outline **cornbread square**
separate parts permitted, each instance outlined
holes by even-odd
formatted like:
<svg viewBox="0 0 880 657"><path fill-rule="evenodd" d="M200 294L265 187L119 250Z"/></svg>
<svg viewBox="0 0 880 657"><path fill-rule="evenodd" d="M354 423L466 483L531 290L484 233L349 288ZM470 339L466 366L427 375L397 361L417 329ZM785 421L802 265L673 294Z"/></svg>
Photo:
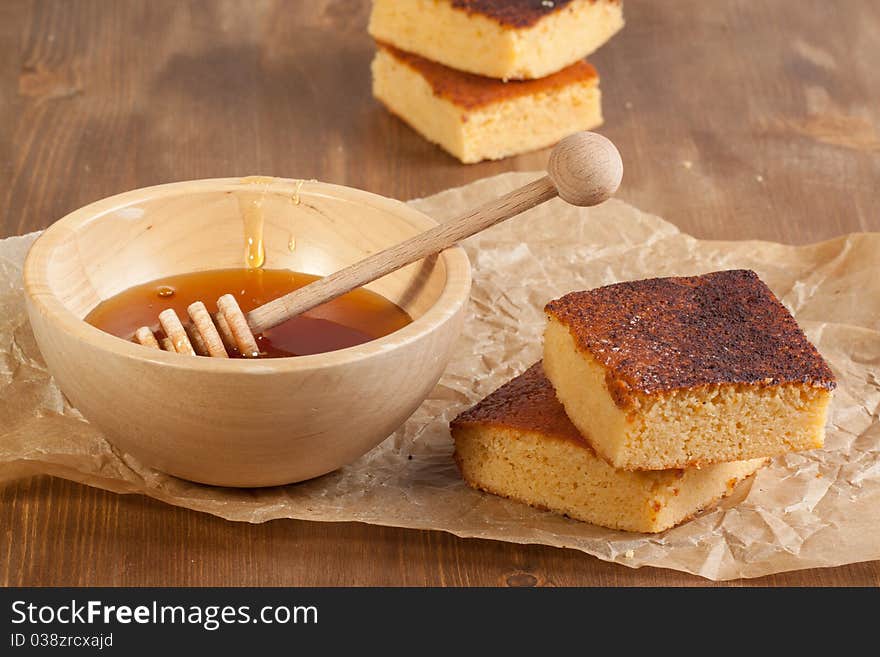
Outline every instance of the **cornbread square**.
<svg viewBox="0 0 880 657"><path fill-rule="evenodd" d="M460 72L380 43L372 65L374 96L428 140L438 144L466 164L488 159L497 159L549 146L570 134L599 126L602 121L598 76L594 68L586 62L579 62L547 78L540 80L503 83L498 80Z"/></svg>
<svg viewBox="0 0 880 657"><path fill-rule="evenodd" d="M506 384L454 420L451 427L455 443L455 459L465 481L472 487L609 528L638 532L659 532L682 522L731 492L739 480L751 475L766 463L765 459L720 464L701 469L632 472L613 468L600 458L569 420L539 362L524 373Z"/></svg>
<svg viewBox="0 0 880 657"><path fill-rule="evenodd" d="M752 271L734 270L681 278L659 278L615 284L589 291L571 293L548 304L544 351L545 371L574 425L588 437L599 455L616 468L656 470L707 465L712 463L774 456L785 452L823 447L827 410L836 381L829 367L770 289Z"/></svg>
<svg viewBox="0 0 880 657"><path fill-rule="evenodd" d="M624 25L621 0L451 0L374 0L368 29L373 38L459 70L501 79L535 79L552 74L586 57L611 38Z"/></svg>

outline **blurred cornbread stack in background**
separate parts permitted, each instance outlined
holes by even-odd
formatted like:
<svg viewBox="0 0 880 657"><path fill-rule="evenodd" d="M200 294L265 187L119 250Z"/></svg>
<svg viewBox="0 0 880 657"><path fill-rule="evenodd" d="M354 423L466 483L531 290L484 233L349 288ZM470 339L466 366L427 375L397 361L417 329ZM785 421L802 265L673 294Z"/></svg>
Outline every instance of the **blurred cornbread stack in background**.
<svg viewBox="0 0 880 657"><path fill-rule="evenodd" d="M506 82L459 71L380 43L373 64L374 93L391 110L429 140L441 146L464 163L472 163L487 159L497 159L551 145L573 132L597 126L602 122L598 77L594 68L584 60L545 78L516 82Z"/></svg>
<svg viewBox="0 0 880 657"><path fill-rule="evenodd" d="M377 52L372 65L374 97L428 140L438 144L464 163L501 158L549 146L570 134L601 125L602 115L598 73L583 59L623 27L622 2L616 0L374 0L368 31L377 41Z"/></svg>
<svg viewBox="0 0 880 657"><path fill-rule="evenodd" d="M655 533L678 524L732 491L737 482L759 470L771 456L823 447L827 413L835 383L833 372L788 311L752 270L731 270L690 277L645 279L568 294L547 304L543 360L457 417L451 425L457 463L466 482L473 487L610 528Z"/></svg>
<svg viewBox="0 0 880 657"><path fill-rule="evenodd" d="M369 32L376 39L458 70L500 79L534 79L552 74L591 54L624 26L621 0L437 0L374 0Z"/></svg>

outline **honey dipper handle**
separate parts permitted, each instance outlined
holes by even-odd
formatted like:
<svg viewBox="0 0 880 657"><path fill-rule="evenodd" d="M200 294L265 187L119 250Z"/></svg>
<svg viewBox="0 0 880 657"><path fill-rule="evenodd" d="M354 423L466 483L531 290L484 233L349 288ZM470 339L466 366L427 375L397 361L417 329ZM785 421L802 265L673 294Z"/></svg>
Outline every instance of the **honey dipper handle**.
<svg viewBox="0 0 880 657"><path fill-rule="evenodd" d="M450 247L464 239L553 198L558 195L574 205L595 205L609 198L618 187L622 176L622 165L619 154L611 142L597 134L584 132L573 135L561 141L551 153L548 175L487 203L457 218L439 225L401 243L376 253L356 263L257 308L247 314L247 321L254 333L260 333L289 319L414 262Z"/></svg>

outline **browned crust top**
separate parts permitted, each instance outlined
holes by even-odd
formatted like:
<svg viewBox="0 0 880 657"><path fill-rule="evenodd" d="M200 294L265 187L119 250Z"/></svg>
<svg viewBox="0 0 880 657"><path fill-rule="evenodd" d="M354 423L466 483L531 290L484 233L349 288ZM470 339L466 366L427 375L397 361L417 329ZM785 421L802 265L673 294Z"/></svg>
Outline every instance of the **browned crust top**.
<svg viewBox="0 0 880 657"><path fill-rule="evenodd" d="M479 14L491 19L503 26L518 28L524 28L531 27L547 15L560 11L577 0L504 0L451 0L452 7L466 12L470 14ZM610 4L616 4L621 0L601 0ZM600 0L590 0L593 4Z"/></svg>
<svg viewBox="0 0 880 657"><path fill-rule="evenodd" d="M588 291L571 293L546 305L545 310L569 329L578 347L592 355L605 369L610 392L618 403L624 402L633 391L647 394L717 384L756 384L760 385L803 384L832 390L836 385L833 373L818 351L807 339L792 316L755 272L747 270L731 270L690 277L658 278L614 284Z"/></svg>
<svg viewBox="0 0 880 657"><path fill-rule="evenodd" d="M598 83L598 73L587 61L580 61L544 78L529 80L512 80L507 82L456 70L413 54L403 51L383 42L377 42L378 47L387 52L396 59L421 75L428 83L436 96L443 98L464 109L469 110L514 98L566 87L570 85L587 81Z"/></svg>
<svg viewBox="0 0 880 657"><path fill-rule="evenodd" d="M562 405L556 397L554 388L544 374L542 363L540 360L519 376L506 383L472 407L459 415L451 424L452 428L466 424L486 424L539 433L572 441L583 447L592 451L591 447L568 418Z"/></svg>

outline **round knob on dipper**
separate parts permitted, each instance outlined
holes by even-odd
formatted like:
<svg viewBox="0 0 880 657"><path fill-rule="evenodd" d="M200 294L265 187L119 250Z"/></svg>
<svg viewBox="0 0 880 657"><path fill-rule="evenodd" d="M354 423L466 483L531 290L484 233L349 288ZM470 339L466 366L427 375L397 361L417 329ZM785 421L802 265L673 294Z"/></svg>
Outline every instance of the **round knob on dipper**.
<svg viewBox="0 0 880 657"><path fill-rule="evenodd" d="M611 197L620 185L623 173L623 165L620 154L614 144L604 136L591 132L580 132L562 139L551 152L547 171L561 198L572 205L581 206L591 206L599 204Z"/></svg>

